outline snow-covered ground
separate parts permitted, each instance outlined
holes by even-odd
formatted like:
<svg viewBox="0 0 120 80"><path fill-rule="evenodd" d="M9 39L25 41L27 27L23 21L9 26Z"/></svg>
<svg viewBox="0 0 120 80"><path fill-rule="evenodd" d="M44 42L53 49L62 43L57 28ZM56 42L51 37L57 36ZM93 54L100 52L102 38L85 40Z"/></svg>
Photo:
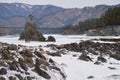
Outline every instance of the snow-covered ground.
<svg viewBox="0 0 120 80"><path fill-rule="evenodd" d="M120 61L113 59L114 58L105 57L108 61L107 63L103 63L99 65L95 65L93 62L89 62L83 61L78 59L78 57L73 57L73 55L77 55L78 56L82 53L73 52L69 51L67 54L63 55L61 56L63 57L57 57L47 56L50 57L55 61L61 65L64 69L67 76L67 79L65 80L120 80ZM99 36L95 37L89 37L85 35L69 35L71 36L67 35L51 35L54 36L56 38L56 42L27 42L27 43L24 41L19 41L18 38L20 37L16 36L4 36L0 37L0 42L2 42L17 44L17 45L19 44L29 46L40 46L40 45L44 46L48 44L57 44L57 45L70 43L75 42L79 43L82 40L86 40L98 38L102 38ZM113 67L116 69L110 69L107 67ZM87 78L91 76L92 76L94 77L90 79ZM120 36L116 37L113 38L120 38ZM108 37L106 38L111 38L114 36ZM92 57L95 59L96 59L96 56ZM49 35L45 35L46 38ZM44 49L50 50L48 49L44 47ZM101 37L103 38L105 37ZM110 64L111 63L113 64Z"/></svg>
<svg viewBox="0 0 120 80"><path fill-rule="evenodd" d="M116 38L120 38L120 36L114 37L116 36L103 36L105 37L99 36L93 36L79 35L59 35L55 34L57 35L52 35L53 36L55 37L56 41L57 42L33 42L35 41L27 42L18 40L19 38L19 36L15 35L17 36L12 35L14 36L4 36L0 37L0 42L6 42L12 44L12 43L18 45L19 44L29 46L40 46L40 45L44 46L48 44L55 44L59 45L62 44L66 44L70 43L75 42L79 43L81 40L88 40L92 39L107 38L114 38L112 37ZM47 38L49 36L51 35L49 35L43 35Z"/></svg>

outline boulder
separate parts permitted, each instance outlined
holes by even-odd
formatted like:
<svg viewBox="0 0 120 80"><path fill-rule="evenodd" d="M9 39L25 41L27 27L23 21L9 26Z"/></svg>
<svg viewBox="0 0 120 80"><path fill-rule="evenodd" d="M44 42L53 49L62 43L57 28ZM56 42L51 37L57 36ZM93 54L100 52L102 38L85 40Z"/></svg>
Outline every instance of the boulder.
<svg viewBox="0 0 120 80"><path fill-rule="evenodd" d="M44 55L37 51L34 52L34 53L37 57L41 58L46 59Z"/></svg>
<svg viewBox="0 0 120 80"><path fill-rule="evenodd" d="M7 70L5 68L1 68L0 71L0 75L2 75L7 74Z"/></svg>
<svg viewBox="0 0 120 80"><path fill-rule="evenodd" d="M7 80L5 78L1 76L0 79L1 80Z"/></svg>
<svg viewBox="0 0 120 80"><path fill-rule="evenodd" d="M42 70L39 66L41 63L39 59L36 59L35 68L35 70L38 74L46 79L50 79L51 77L46 71Z"/></svg>
<svg viewBox="0 0 120 80"><path fill-rule="evenodd" d="M99 61L103 62L107 62L108 61L104 58L100 56L96 59Z"/></svg>
<svg viewBox="0 0 120 80"><path fill-rule="evenodd" d="M29 41L45 41L45 36L44 38L43 34L38 31L37 32L37 27L35 23L34 24L30 18L30 21L27 21L25 25L24 31L20 34L19 40L24 40L28 42ZM29 17L30 17L30 16L29 15Z"/></svg>
<svg viewBox="0 0 120 80"><path fill-rule="evenodd" d="M51 52L53 53L49 52L47 53L48 55L61 57L61 55L62 53L58 51L56 52Z"/></svg>
<svg viewBox="0 0 120 80"><path fill-rule="evenodd" d="M93 79L95 77L93 76L88 76L87 79Z"/></svg>
<svg viewBox="0 0 120 80"><path fill-rule="evenodd" d="M17 45L11 44L8 46L8 50L17 50Z"/></svg>
<svg viewBox="0 0 120 80"><path fill-rule="evenodd" d="M50 79L52 77L45 71L44 71L37 66L36 65L35 70L38 74L46 79Z"/></svg>
<svg viewBox="0 0 120 80"><path fill-rule="evenodd" d="M110 58L111 57L117 60L120 60L120 54L110 54Z"/></svg>
<svg viewBox="0 0 120 80"><path fill-rule="evenodd" d="M86 61L92 61L92 59L90 57L83 53L83 54L80 55L78 59L80 59Z"/></svg>
<svg viewBox="0 0 120 80"><path fill-rule="evenodd" d="M26 72L28 68L27 66L22 58L19 58L19 63L22 69L24 69Z"/></svg>
<svg viewBox="0 0 120 80"><path fill-rule="evenodd" d="M9 80L16 80L16 77L10 76L9 75Z"/></svg>
<svg viewBox="0 0 120 80"><path fill-rule="evenodd" d="M29 76L28 76L23 80L31 80L33 79Z"/></svg>
<svg viewBox="0 0 120 80"><path fill-rule="evenodd" d="M54 42L56 41L54 37L52 36L48 36L48 37L47 41Z"/></svg>
<svg viewBox="0 0 120 80"><path fill-rule="evenodd" d="M4 50L2 54L3 59L10 60L12 59L10 55L8 50Z"/></svg>
<svg viewBox="0 0 120 80"><path fill-rule="evenodd" d="M24 78L19 74L15 74L16 77L20 80L24 80Z"/></svg>
<svg viewBox="0 0 120 80"><path fill-rule="evenodd" d="M14 61L10 64L9 69L12 70L17 70L17 63L18 62Z"/></svg>
<svg viewBox="0 0 120 80"><path fill-rule="evenodd" d="M33 55L31 51L29 50L25 50L18 52L24 57L33 57Z"/></svg>

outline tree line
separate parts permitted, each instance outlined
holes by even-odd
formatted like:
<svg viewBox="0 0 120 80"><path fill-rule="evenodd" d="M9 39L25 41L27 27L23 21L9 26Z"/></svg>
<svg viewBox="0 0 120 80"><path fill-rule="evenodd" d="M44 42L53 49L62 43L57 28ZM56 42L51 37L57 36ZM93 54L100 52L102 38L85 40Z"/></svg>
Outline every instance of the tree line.
<svg viewBox="0 0 120 80"><path fill-rule="evenodd" d="M89 20L81 21L77 24L79 25L73 25L75 26L71 25L68 25L64 27L64 30L74 30L85 31L90 29L103 28L108 27L106 26L120 25L120 7L114 7L116 8L111 8L106 11L105 10L105 14L104 12L100 18L91 19Z"/></svg>

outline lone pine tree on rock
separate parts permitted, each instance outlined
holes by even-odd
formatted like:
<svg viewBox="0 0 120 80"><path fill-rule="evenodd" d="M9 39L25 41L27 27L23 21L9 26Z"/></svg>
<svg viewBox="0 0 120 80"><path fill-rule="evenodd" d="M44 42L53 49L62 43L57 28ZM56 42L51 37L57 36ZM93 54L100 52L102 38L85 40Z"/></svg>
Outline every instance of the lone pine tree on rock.
<svg viewBox="0 0 120 80"><path fill-rule="evenodd" d="M45 36L44 38L43 34L38 31L37 32L37 27L35 23L31 20L33 20L33 16L31 13L29 16L29 20L25 23L25 27L23 32L20 34L20 36L19 40L32 41L45 41Z"/></svg>

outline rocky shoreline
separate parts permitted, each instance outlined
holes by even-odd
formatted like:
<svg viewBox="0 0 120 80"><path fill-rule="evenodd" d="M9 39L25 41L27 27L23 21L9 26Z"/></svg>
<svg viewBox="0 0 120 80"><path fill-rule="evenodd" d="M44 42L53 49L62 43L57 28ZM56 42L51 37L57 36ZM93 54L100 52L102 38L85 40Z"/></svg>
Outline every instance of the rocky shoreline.
<svg viewBox="0 0 120 80"><path fill-rule="evenodd" d="M98 57L96 62L100 60L103 62L106 62L105 58L103 57L108 56L117 60L120 60L120 45L119 41L118 43L119 39L103 39L101 40L107 41L113 41L113 40L118 42L110 43L106 43L94 42L95 40L92 41L92 40L83 41L78 44L76 43L67 44L56 46L56 48L60 49L64 49L62 48L69 50L69 51L73 51L82 53L80 57L79 55L79 59L87 61L92 61L92 58L89 57L90 54L95 55L99 56ZM100 40L102 39L98 39Z"/></svg>
<svg viewBox="0 0 120 80"><path fill-rule="evenodd" d="M60 64L58 64L50 58L49 58L43 54L46 52L40 47L31 47L20 45L16 46L18 45L4 43L0 42L0 80L44 80L48 79L50 80L58 78L57 76L59 76L59 79L57 80L65 80L66 77L65 74L60 66L57 66Z"/></svg>
<svg viewBox="0 0 120 80"><path fill-rule="evenodd" d="M17 45L5 43L0 42L0 80L38 80L47 80L45 79L54 80L66 80L66 74L65 74L63 69L60 64L55 62L53 59L49 58L49 56L56 57L54 56L61 57L64 55L69 54L69 52L77 52L81 55L78 55L80 56L73 54L73 57L77 57L78 60L87 61L93 62L96 66L97 65L108 62L110 58L112 58L119 61L120 59L120 44L119 40L109 39L102 39L100 40L110 41L114 41L114 43L104 43L96 42L96 40L90 40L82 41L79 43L62 44L60 45L50 44L43 47L50 48L52 51L43 50L45 49L41 47L43 46L31 46ZM116 69L113 67L109 67L109 69ZM106 60L106 56L108 57ZM111 62L110 64L112 64ZM94 56L96 57L93 57Z"/></svg>

